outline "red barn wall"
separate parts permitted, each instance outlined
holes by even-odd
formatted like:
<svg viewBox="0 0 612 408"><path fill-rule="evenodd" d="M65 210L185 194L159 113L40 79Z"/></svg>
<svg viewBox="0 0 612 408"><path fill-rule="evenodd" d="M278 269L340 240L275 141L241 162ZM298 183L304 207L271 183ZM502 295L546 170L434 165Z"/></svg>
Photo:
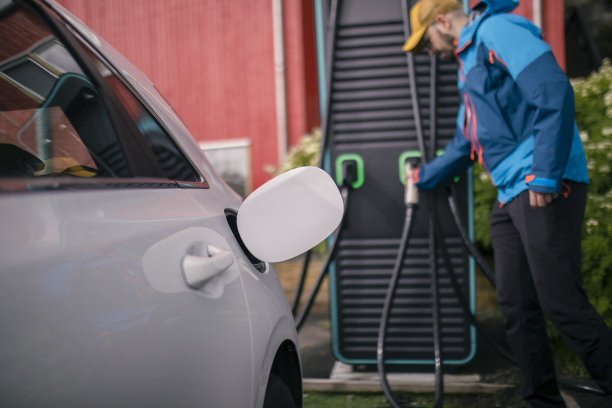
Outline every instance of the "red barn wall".
<svg viewBox="0 0 612 408"><path fill-rule="evenodd" d="M320 125L316 49L314 9L313 0L301 0L297 1L283 1L284 13L285 50L288 110L288 121L289 145L293 146L299 143L302 136Z"/></svg>

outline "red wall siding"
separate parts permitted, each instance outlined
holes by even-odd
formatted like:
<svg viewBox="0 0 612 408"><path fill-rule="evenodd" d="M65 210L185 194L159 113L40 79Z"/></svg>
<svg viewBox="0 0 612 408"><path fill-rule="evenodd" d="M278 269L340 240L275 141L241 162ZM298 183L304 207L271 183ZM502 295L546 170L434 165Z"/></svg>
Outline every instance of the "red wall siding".
<svg viewBox="0 0 612 408"><path fill-rule="evenodd" d="M564 2L559 0L542 0L542 23L544 30L544 39L550 44L554 54L561 68L566 69L565 37L564 14Z"/></svg>
<svg viewBox="0 0 612 408"><path fill-rule="evenodd" d="M288 121L289 145L296 145L304 134L309 133L320 124L319 110L315 31L314 11L312 0L301 0L297 1L284 1L284 11L285 51L288 109L287 108Z"/></svg>
<svg viewBox="0 0 612 408"><path fill-rule="evenodd" d="M267 165L277 165L275 92L273 54L272 4L270 0L233 0L229 1L207 0L108 0L102 1L80 0L59 0L65 7L91 27L149 76L175 109L198 141L246 138L251 139L252 184L255 188L269 178L263 169Z"/></svg>

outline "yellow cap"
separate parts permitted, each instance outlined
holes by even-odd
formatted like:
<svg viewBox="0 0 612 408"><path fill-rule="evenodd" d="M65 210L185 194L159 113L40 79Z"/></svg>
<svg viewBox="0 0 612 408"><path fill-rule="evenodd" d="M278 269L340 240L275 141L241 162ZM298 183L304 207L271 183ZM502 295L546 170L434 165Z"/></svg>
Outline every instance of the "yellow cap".
<svg viewBox="0 0 612 408"><path fill-rule="evenodd" d="M410 12L411 34L404 44L403 49L405 52L411 51L420 52L419 45L428 26L435 22L437 16L441 14L445 14L460 8L462 6L455 0L420 0L412 7Z"/></svg>
<svg viewBox="0 0 612 408"><path fill-rule="evenodd" d="M96 170L78 163L73 157L54 157L44 161L38 168L34 174L35 176L58 175L62 174L80 177L93 177L97 175L93 170Z"/></svg>

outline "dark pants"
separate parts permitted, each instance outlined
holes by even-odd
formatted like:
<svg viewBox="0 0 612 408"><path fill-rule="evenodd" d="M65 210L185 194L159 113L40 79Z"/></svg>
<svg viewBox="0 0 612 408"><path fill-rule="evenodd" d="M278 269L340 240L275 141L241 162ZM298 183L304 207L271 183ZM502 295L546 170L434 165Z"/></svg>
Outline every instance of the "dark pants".
<svg viewBox="0 0 612 408"><path fill-rule="evenodd" d="M586 199L586 184L570 183L571 191L567 197L559 196L547 207L534 209L529 206L529 192L523 192L509 203L500 208L497 202L491 214L491 236L494 249L498 302L504 318L507 337L514 356L523 375L525 400L537 407L561 407L565 406L559 394L544 319L544 315L559 329L569 347L580 355L593 380L608 393L612 394L612 332L591 305L582 287L581 264L581 231Z"/></svg>

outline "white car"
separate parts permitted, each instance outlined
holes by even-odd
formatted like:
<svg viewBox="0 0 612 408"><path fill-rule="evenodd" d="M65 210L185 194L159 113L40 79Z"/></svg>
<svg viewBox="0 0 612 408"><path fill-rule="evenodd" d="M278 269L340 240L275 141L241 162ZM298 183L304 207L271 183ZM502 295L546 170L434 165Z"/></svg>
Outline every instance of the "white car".
<svg viewBox="0 0 612 408"><path fill-rule="evenodd" d="M321 170L307 167L272 180L243 201L217 176L190 135L150 81L105 42L55 2L39 0L0 0L0 407L192 407L302 407L300 362L294 320L271 263L298 255L330 234L340 221L343 204L337 188Z"/></svg>

